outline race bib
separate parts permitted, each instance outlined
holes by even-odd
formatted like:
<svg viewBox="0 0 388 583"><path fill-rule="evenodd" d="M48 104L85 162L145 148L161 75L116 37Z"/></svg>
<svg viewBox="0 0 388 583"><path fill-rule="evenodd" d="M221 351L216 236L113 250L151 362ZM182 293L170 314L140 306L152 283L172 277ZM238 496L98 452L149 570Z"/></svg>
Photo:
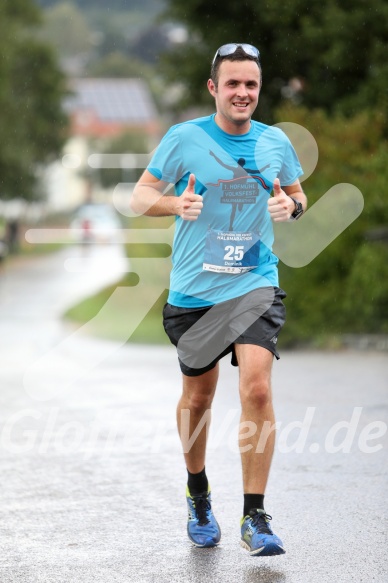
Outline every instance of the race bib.
<svg viewBox="0 0 388 583"><path fill-rule="evenodd" d="M207 233L204 259L203 266L203 270L220 273L239 274L249 271L258 267L259 261L260 237L259 233L249 232L243 233L231 231L217 231L210 228Z"/></svg>

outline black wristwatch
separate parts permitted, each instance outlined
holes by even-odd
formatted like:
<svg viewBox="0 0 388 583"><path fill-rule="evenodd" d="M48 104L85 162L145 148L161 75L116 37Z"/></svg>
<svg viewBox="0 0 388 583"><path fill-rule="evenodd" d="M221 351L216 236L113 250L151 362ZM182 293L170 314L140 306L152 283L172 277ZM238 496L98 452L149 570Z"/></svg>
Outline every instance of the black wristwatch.
<svg viewBox="0 0 388 583"><path fill-rule="evenodd" d="M302 203L300 202L295 198L291 196L290 197L293 201L295 204L295 209L290 218L296 220L299 218L300 218L304 211L303 208Z"/></svg>

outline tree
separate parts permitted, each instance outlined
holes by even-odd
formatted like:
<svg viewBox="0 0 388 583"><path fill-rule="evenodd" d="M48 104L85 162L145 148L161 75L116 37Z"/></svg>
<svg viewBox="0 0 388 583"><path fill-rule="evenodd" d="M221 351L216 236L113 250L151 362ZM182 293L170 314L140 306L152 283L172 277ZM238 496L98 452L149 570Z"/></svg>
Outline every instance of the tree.
<svg viewBox="0 0 388 583"><path fill-rule="evenodd" d="M186 86L185 105L209 101L204 82L209 75L211 57L219 45L236 40L255 44L261 50L264 82L260 106L260 118L272 121L271 113L282 99L282 91L293 78L301 79L303 91L299 96L307 107L320 107L330 111L342 111L350 115L366 107L388 108L388 99L386 85L388 66L386 55L388 51L388 3L384 0L344 0L340 2L328 0L247 0L243 3L201 0L169 0L165 17L183 23L189 30L189 41L167 56L165 60L165 70L170 80L179 80Z"/></svg>
<svg viewBox="0 0 388 583"><path fill-rule="evenodd" d="M51 48L35 38L29 31L37 28L41 20L40 12L32 0L1 0L0 5L0 109L2 113L0 120L0 134L3 138L0 142L0 198L5 199L16 197L31 199L38 195L36 187L39 167L59 155L65 137L66 117L62 109L62 102L65 91L65 79L58 66Z"/></svg>
<svg viewBox="0 0 388 583"><path fill-rule="evenodd" d="M384 118L381 113L364 111L350 119L341 114L330 115L321 110L309 110L300 106L277 109L277 121L286 121L296 123L308 129L316 139L319 151L319 159L315 171L303 184L311 206L332 187L339 183L349 183L354 185L363 193L364 209L360 216L309 265L297 269L288 267L280 262L279 269L281 286L289 293L286 302L289 313L288 324L282 333L281 342L286 343L319 341L323 337L359 332L388 333L388 243L383 238L388 232L388 209L385 199L385 191L388 178L388 145L384 138ZM338 211L333 203L333 216Z"/></svg>
<svg viewBox="0 0 388 583"><path fill-rule="evenodd" d="M42 38L56 48L61 58L82 53L86 53L93 48L92 41L92 32L89 28L83 13L71 2L64 1L46 10L44 16L44 25L42 29Z"/></svg>
<svg viewBox="0 0 388 583"><path fill-rule="evenodd" d="M152 82L155 72L152 66L136 58L130 58L122 53L117 51L109 54L102 58L90 64L87 70L87 75L93 77L128 78L128 77L146 80L148 83Z"/></svg>

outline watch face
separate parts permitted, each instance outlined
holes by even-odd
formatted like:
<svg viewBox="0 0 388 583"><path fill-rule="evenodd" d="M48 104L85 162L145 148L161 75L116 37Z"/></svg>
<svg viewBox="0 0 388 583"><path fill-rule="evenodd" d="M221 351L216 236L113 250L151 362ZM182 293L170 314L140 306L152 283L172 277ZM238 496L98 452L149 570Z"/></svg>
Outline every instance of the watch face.
<svg viewBox="0 0 388 583"><path fill-rule="evenodd" d="M295 219L299 218L303 213L304 212L303 209L302 203L301 203L295 199L293 199L295 203L296 207L294 213L292 213L291 217Z"/></svg>

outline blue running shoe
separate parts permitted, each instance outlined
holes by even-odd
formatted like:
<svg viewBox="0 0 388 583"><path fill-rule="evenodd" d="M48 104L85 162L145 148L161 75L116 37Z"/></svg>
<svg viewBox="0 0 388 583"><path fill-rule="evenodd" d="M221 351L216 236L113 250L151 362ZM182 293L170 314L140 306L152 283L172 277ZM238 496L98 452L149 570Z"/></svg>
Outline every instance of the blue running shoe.
<svg viewBox="0 0 388 583"><path fill-rule="evenodd" d="M197 547L206 548L215 546L219 543L221 536L221 530L213 514L211 507L211 495L210 490L199 495L191 496L187 486L186 494L188 509L188 518L187 529L188 535L192 543Z"/></svg>
<svg viewBox="0 0 388 583"><path fill-rule="evenodd" d="M269 522L273 518L260 509L250 510L250 514L242 518L241 523L241 546L247 550L251 556L269 556L283 554L285 553L281 539L275 535L271 529Z"/></svg>

